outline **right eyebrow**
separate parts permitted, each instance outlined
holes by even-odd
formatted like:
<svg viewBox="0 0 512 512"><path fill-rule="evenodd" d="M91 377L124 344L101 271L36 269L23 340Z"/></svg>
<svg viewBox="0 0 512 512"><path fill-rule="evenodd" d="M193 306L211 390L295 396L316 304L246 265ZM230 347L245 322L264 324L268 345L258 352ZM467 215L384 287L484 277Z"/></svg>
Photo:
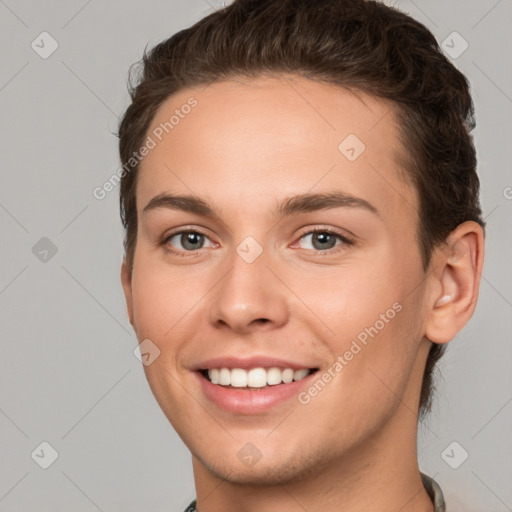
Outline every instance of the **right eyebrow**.
<svg viewBox="0 0 512 512"><path fill-rule="evenodd" d="M191 213L220 220L219 215L204 201L198 197L186 195L175 195L163 193L152 198L143 209L143 214L144 214L155 209L162 208L185 211Z"/></svg>

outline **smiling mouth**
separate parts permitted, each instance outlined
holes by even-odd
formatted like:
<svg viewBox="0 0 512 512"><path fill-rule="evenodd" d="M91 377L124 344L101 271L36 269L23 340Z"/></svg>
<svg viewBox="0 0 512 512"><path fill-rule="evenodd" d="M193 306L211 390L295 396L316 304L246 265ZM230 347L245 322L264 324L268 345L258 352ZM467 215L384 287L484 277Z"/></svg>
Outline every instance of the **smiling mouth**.
<svg viewBox="0 0 512 512"><path fill-rule="evenodd" d="M211 383L222 387L241 390L254 389L261 389L290 383L300 381L318 370L318 368L307 368L295 370L291 368L267 367L257 367L249 369L233 368L227 368L213 368L200 370L201 375Z"/></svg>

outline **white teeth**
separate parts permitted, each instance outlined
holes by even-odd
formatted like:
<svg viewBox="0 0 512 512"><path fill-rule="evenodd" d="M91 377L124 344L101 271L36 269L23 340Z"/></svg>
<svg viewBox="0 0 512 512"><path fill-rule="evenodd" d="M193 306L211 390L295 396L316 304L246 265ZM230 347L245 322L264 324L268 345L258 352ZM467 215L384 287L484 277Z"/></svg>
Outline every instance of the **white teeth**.
<svg viewBox="0 0 512 512"><path fill-rule="evenodd" d="M213 369L209 371L209 377L210 379L213 384L219 384L219 370L217 369Z"/></svg>
<svg viewBox="0 0 512 512"><path fill-rule="evenodd" d="M284 383L290 383L293 381L294 377L294 370L289 368L286 369L282 371L282 379Z"/></svg>
<svg viewBox="0 0 512 512"><path fill-rule="evenodd" d="M267 382L267 371L263 368L254 368L249 371L247 375L247 383L248 387L258 388L266 386Z"/></svg>
<svg viewBox="0 0 512 512"><path fill-rule="evenodd" d="M301 380L310 374L310 369L305 369L295 370L288 368L282 370L277 367L271 367L267 369L260 367L247 370L236 368L231 369L225 368L215 368L208 370L208 377L213 384L218 384L224 386L229 386L241 388L247 387L254 388L259 388L276 385L283 383L287 384L292 382Z"/></svg>
<svg viewBox="0 0 512 512"><path fill-rule="evenodd" d="M304 369L300 369L302 370L297 370L295 371L293 376L293 380L297 381L302 379L308 375L309 371L310 370Z"/></svg>
<svg viewBox="0 0 512 512"><path fill-rule="evenodd" d="M222 385L230 385L231 383L231 374L230 370L226 368L223 368L219 370L219 384Z"/></svg>
<svg viewBox="0 0 512 512"><path fill-rule="evenodd" d="M281 384L282 380L282 373L280 369L276 367L272 367L267 370L267 374L266 378L268 386L269 385L274 385Z"/></svg>
<svg viewBox="0 0 512 512"><path fill-rule="evenodd" d="M246 370L236 368L231 370L231 386L236 387L247 387L248 377Z"/></svg>

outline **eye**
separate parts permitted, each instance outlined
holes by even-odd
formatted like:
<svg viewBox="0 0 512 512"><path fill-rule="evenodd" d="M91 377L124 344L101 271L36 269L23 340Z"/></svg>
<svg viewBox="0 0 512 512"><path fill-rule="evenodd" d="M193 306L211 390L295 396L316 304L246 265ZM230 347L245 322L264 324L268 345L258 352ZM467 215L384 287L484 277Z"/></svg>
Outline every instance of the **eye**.
<svg viewBox="0 0 512 512"><path fill-rule="evenodd" d="M305 234L300 238L298 243L300 248L307 249L312 249L312 250L325 252L338 246L345 245L351 245L352 243L349 239L338 233L327 230L315 230Z"/></svg>
<svg viewBox="0 0 512 512"><path fill-rule="evenodd" d="M164 242L169 249L174 252L189 252L201 249L207 247L211 247L214 245L207 236L197 231L183 231L170 235Z"/></svg>

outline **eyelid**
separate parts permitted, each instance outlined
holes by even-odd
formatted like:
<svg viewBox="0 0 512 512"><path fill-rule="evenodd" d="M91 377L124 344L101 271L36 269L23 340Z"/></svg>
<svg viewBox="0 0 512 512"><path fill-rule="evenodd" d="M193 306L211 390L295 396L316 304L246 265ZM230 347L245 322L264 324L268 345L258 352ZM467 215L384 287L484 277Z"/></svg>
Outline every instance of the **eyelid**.
<svg viewBox="0 0 512 512"><path fill-rule="evenodd" d="M192 232L200 234L206 237L211 238L209 234L202 228L195 225L183 225L185 226L180 226L176 228L173 228L167 231L165 231L160 240L162 242L168 241L171 237L188 232Z"/></svg>
<svg viewBox="0 0 512 512"><path fill-rule="evenodd" d="M308 234L315 233L325 233L332 234L338 236L345 241L351 243L355 243L357 238L354 234L347 230L335 228L331 226L323 225L317 225L313 226L309 226L301 229L297 235L297 239L301 238Z"/></svg>

